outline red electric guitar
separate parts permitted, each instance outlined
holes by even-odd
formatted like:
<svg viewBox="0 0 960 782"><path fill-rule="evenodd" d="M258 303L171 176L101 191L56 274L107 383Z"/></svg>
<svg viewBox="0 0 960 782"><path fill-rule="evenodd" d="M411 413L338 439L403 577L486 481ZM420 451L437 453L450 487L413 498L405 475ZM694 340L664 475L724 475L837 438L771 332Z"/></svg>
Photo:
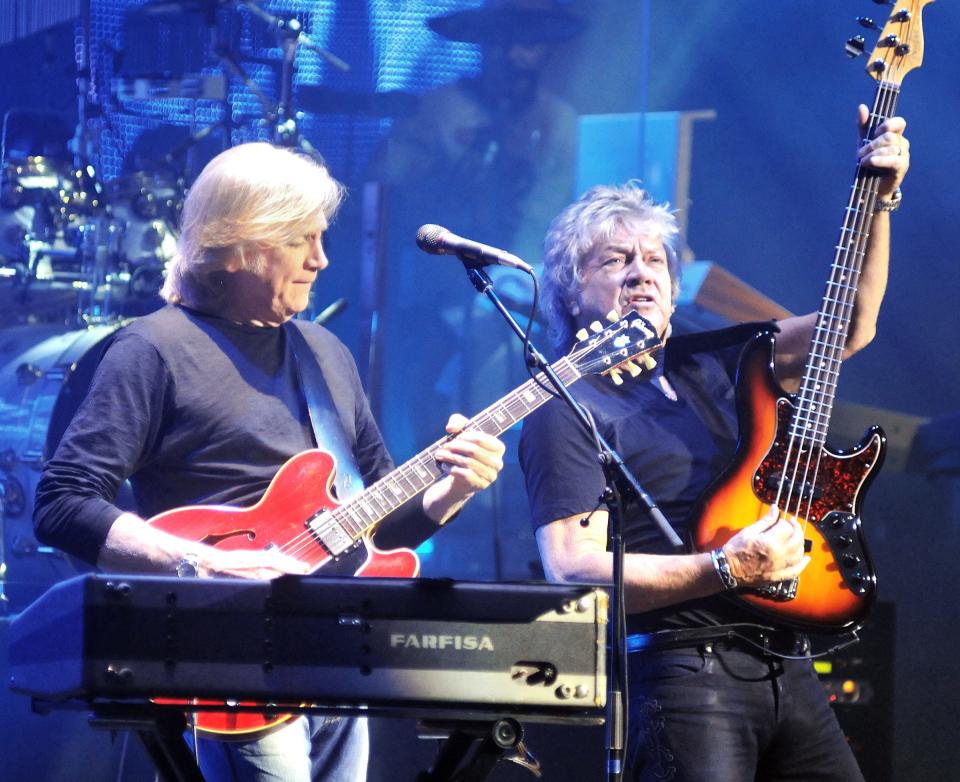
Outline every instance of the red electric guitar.
<svg viewBox="0 0 960 782"><path fill-rule="evenodd" d="M773 332L759 334L745 347L739 363L736 389L740 434L735 458L704 494L694 512L693 541L696 550L708 551L720 546L774 505L803 524L811 561L798 579L762 589L741 589L734 596L749 607L790 627L813 632L839 632L856 627L866 616L876 597L876 576L862 531L860 513L866 490L882 463L886 440L880 427L872 427L851 451L833 451L825 444L841 362L878 190L877 172L858 166L798 394L785 393L773 374L775 341ZM894 115L902 76L920 65L923 49L921 11L932 0L900 0L883 29L867 70L878 83L867 132L868 138L885 119Z"/></svg>
<svg viewBox="0 0 960 782"><path fill-rule="evenodd" d="M379 551L370 539L378 523L443 475L433 455L449 438L439 440L341 506L329 494L336 467L333 457L320 450L305 451L293 457L281 467L260 501L252 507L194 506L176 509L154 516L148 523L171 534L229 550L277 549L310 565L311 571L331 575L352 574L373 577L415 577L419 571L419 562L414 550ZM633 311L605 329L600 329L578 342L570 354L551 365L567 387L585 374L613 374L615 380L622 368L638 375L640 368L632 362L659 348L663 344L648 321ZM551 395L547 381L541 377L543 386L531 379L471 419L464 428L499 435L546 402ZM264 716L258 712L196 712L194 721L199 731L222 738L237 737L252 738L291 719L290 715Z"/></svg>

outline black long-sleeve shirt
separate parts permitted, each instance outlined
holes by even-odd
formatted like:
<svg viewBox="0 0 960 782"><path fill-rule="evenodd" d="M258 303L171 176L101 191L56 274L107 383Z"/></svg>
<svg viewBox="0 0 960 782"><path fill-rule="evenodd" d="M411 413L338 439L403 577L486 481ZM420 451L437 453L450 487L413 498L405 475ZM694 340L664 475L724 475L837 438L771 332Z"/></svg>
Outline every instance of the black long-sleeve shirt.
<svg viewBox="0 0 960 782"><path fill-rule="evenodd" d="M147 518L169 509L192 504L251 505L261 497L277 471L291 456L315 446L305 399L301 391L292 354L283 328L241 326L217 317L172 305L120 329L102 358L88 394L45 468L37 489L33 520L38 539L94 564L112 523L123 512L114 504L121 485L129 478L139 514ZM387 473L394 467L361 387L355 363L343 344L322 327L297 322L319 363L365 486ZM429 524L418 501L400 509L406 520Z"/></svg>

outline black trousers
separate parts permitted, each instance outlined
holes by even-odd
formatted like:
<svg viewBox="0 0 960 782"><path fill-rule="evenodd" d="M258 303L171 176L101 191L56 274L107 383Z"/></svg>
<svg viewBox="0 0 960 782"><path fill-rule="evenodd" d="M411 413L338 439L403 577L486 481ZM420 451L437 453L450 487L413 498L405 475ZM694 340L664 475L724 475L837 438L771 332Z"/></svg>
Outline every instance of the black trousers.
<svg viewBox="0 0 960 782"><path fill-rule="evenodd" d="M644 782L863 782L863 778L810 662L783 660L724 641L692 647L630 654L629 664L629 719L626 779Z"/></svg>

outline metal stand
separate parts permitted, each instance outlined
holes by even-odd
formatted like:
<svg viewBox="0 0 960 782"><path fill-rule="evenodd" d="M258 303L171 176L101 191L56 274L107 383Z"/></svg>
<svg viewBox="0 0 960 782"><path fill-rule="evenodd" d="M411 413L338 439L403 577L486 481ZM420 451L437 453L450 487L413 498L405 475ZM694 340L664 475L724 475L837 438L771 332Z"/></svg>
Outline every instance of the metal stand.
<svg viewBox="0 0 960 782"><path fill-rule="evenodd" d="M623 498L627 497L640 503L671 545L679 551L684 547L682 541L649 495L629 471L620 456L605 441L597 430L590 415L579 405L539 351L531 343L525 360L548 380L597 443L599 460L608 484L600 500L608 506L609 516L608 528L613 556L613 582L610 613L610 652L608 660L607 731L607 778L614 782L622 778L625 747L625 729L624 694L626 690L625 613L623 607ZM472 266L470 260L462 258L469 278L478 292L483 293L501 314L515 334L525 341L524 332L493 290L493 283L485 272Z"/></svg>
<svg viewBox="0 0 960 782"><path fill-rule="evenodd" d="M89 721L91 727L113 731L129 730L136 734L150 757L157 772L157 779L163 782L206 782L197 764L195 757L184 738L186 719L184 713L176 709L140 703L131 704L109 703L95 707ZM50 704L34 699L34 712L49 712Z"/></svg>
<svg viewBox="0 0 960 782"><path fill-rule="evenodd" d="M444 740L433 768L416 776L416 782L483 782L499 760L507 759L515 761L527 768L537 777L541 776L539 764L527 751L523 743L523 729L521 724L513 718L504 718L489 722L465 722L457 721L449 723L421 722L418 727L419 738L439 738ZM514 750L516 755L506 756L507 750Z"/></svg>

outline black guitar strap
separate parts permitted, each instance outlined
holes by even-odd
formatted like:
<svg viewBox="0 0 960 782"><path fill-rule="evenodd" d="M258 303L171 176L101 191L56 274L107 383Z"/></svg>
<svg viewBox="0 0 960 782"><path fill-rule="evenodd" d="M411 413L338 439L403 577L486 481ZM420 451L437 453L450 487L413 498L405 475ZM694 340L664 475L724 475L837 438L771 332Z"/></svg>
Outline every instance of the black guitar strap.
<svg viewBox="0 0 960 782"><path fill-rule="evenodd" d="M336 468L334 482L338 502L342 503L363 489L362 479L342 421L317 358L300 329L294 322L288 321L284 326L289 341L299 383L305 399L315 442L318 448L334 456Z"/></svg>

